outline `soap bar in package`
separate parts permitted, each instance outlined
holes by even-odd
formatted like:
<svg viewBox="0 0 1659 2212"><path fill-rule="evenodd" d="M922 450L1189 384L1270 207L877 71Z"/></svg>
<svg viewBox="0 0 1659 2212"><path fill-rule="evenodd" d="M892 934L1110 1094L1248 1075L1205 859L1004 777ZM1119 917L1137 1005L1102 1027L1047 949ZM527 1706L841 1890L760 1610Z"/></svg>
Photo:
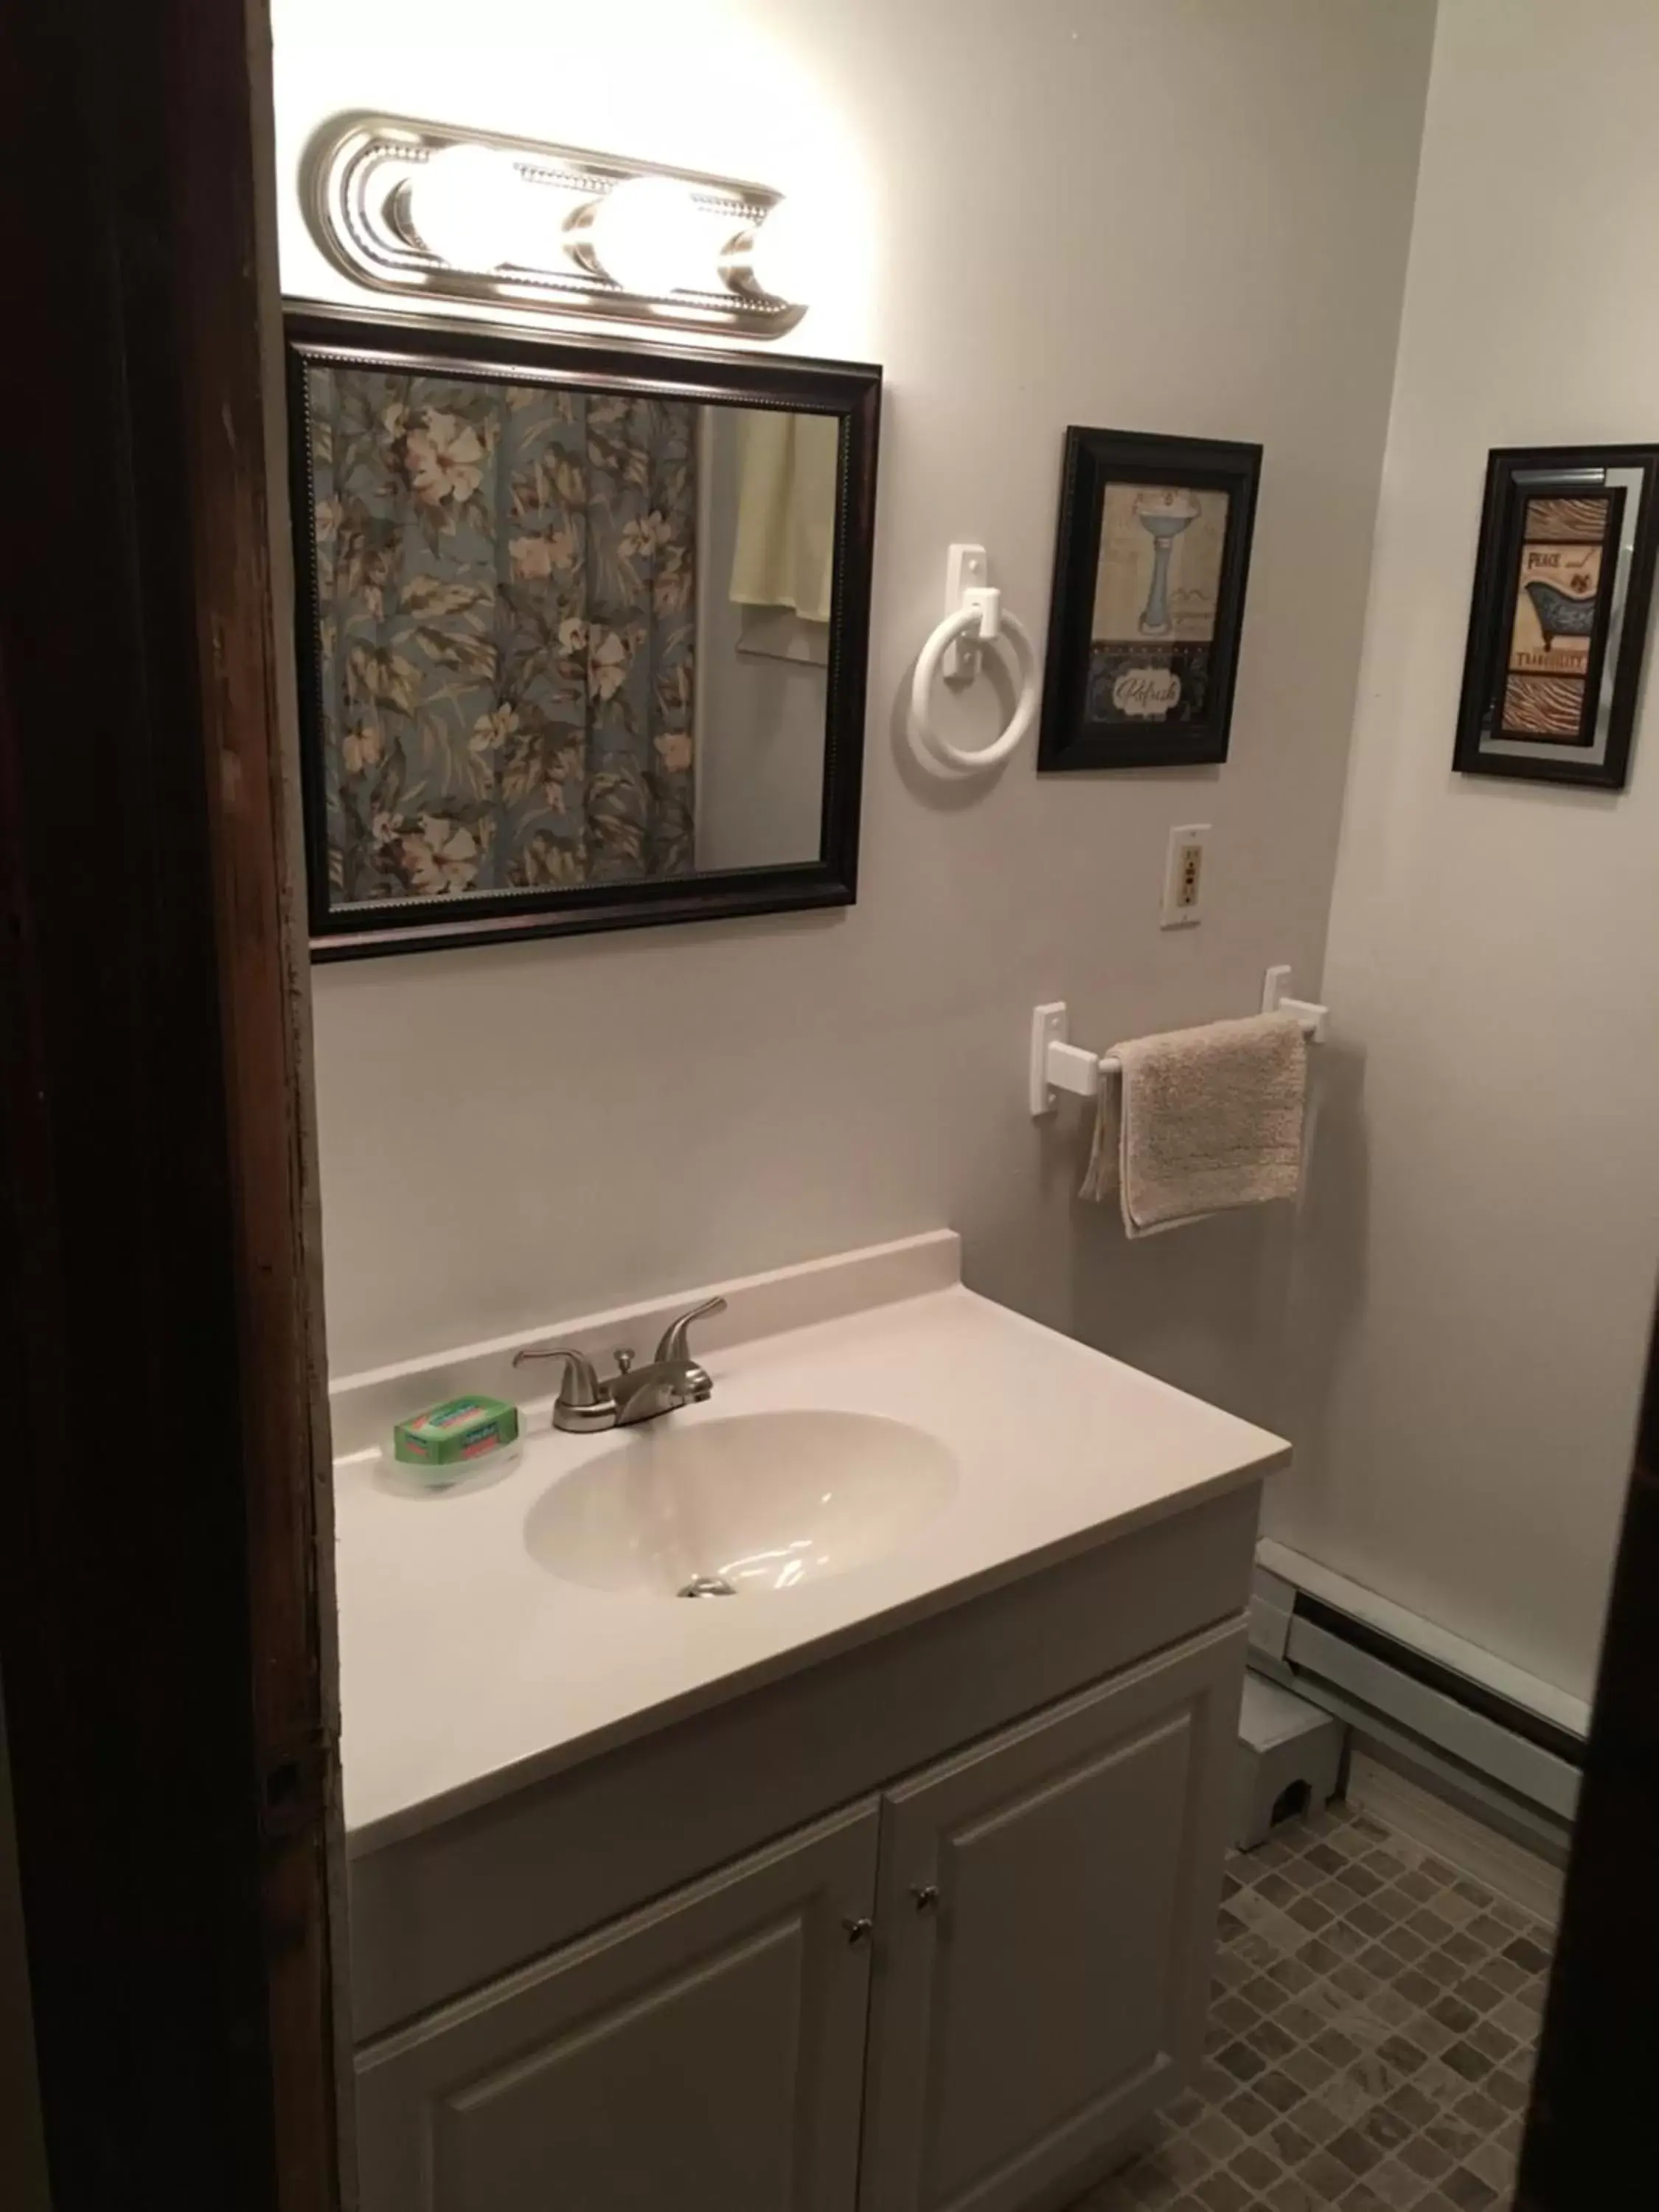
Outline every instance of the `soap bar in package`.
<svg viewBox="0 0 1659 2212"><path fill-rule="evenodd" d="M447 1482L472 1471L486 1462L499 1465L499 1455L519 1444L520 1419L515 1405L479 1394L455 1397L396 1425L393 1431L393 1458L398 1464L419 1470L429 1480Z"/></svg>

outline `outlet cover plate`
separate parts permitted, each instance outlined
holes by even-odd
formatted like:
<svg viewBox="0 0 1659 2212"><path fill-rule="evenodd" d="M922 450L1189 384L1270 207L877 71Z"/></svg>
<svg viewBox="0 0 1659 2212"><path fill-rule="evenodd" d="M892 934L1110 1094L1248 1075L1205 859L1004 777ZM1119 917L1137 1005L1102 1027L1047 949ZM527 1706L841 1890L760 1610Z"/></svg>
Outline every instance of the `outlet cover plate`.
<svg viewBox="0 0 1659 2212"><path fill-rule="evenodd" d="M1202 918L1207 867L1207 846L1212 830L1209 824L1188 824L1172 827L1167 848L1160 925L1164 929L1195 926Z"/></svg>

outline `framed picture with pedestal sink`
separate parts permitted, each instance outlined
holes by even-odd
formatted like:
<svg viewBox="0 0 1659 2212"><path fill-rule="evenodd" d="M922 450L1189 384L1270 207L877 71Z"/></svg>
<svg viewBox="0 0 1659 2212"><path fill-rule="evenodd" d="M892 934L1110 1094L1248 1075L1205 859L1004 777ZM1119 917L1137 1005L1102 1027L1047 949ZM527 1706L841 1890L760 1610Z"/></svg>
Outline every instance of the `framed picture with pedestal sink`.
<svg viewBox="0 0 1659 2212"><path fill-rule="evenodd" d="M1259 444L1188 439L1071 426L1066 441L1038 766L1039 772L1155 768L1220 763L1226 757L1261 453Z"/></svg>
<svg viewBox="0 0 1659 2212"><path fill-rule="evenodd" d="M1454 767L1459 772L1614 789L1624 787L1650 615L1659 534L1659 446L1495 450L1489 457Z"/></svg>

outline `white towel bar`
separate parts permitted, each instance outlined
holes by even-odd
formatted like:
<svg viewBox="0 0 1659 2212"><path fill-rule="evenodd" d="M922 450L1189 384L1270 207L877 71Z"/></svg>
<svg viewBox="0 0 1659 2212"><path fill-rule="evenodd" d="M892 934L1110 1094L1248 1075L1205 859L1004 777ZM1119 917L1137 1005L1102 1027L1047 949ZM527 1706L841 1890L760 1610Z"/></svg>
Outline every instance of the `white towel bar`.
<svg viewBox="0 0 1659 2212"><path fill-rule="evenodd" d="M1036 1118L1055 1110L1059 1091L1088 1097L1097 1097L1102 1073L1121 1073L1116 1055L1094 1054L1070 1044L1067 1006L1063 1000L1036 1006L1032 1017L1029 1074L1030 1112ZM1290 997L1286 989L1291 971L1288 966L1275 966L1266 971L1261 1011L1295 1014L1310 1042L1322 1042L1328 1009L1323 1005Z"/></svg>

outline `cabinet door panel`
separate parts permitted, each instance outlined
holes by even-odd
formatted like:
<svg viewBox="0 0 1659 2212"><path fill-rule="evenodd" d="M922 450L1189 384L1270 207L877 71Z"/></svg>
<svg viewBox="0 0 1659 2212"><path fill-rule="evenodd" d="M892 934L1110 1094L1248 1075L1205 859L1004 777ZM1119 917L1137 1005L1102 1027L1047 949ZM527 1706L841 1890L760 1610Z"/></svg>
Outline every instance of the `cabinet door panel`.
<svg viewBox="0 0 1659 2212"><path fill-rule="evenodd" d="M1245 1632L1237 1625L1042 1714L890 1792L884 1803L878 1961L866 2096L861 2212L1012 2212L1079 2172L1177 2087L1201 2038Z"/></svg>
<svg viewBox="0 0 1659 2212"><path fill-rule="evenodd" d="M846 1924L872 1911L877 1811L866 1803L626 1920L368 2050L359 2057L358 2115L364 2212L847 2212L854 2203L870 1944L849 1942Z"/></svg>

